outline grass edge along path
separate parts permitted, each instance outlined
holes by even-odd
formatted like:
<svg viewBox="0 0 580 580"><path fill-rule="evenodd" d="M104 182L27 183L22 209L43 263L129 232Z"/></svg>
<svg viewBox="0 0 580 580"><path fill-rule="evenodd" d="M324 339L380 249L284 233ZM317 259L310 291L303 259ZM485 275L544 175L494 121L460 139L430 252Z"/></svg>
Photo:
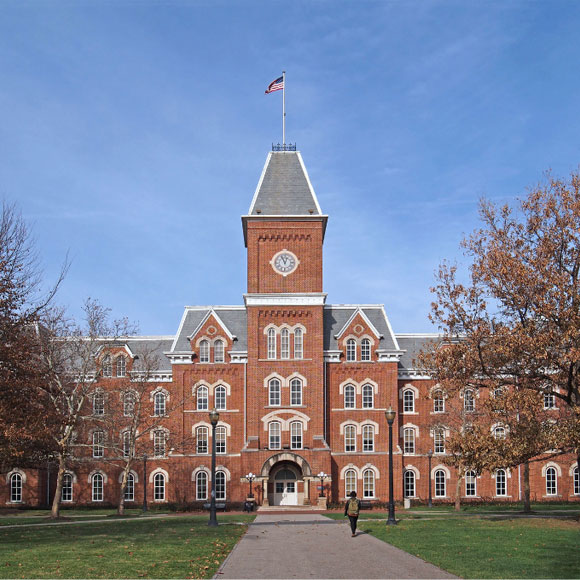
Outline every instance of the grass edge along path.
<svg viewBox="0 0 580 580"><path fill-rule="evenodd" d="M207 515L173 516L143 519L121 520L111 519L103 522L85 523L72 526L37 526L0 529L0 578L211 578L245 532L254 515L221 515L218 528L209 528Z"/></svg>
<svg viewBox="0 0 580 580"><path fill-rule="evenodd" d="M365 519L363 513L359 522L359 530L372 534L377 538L463 578L580 578L580 551L578 545L580 538L580 525L577 520L548 518L536 519L511 518L507 516L503 519L482 517L421 519L401 519L397 526L386 526L385 520Z"/></svg>

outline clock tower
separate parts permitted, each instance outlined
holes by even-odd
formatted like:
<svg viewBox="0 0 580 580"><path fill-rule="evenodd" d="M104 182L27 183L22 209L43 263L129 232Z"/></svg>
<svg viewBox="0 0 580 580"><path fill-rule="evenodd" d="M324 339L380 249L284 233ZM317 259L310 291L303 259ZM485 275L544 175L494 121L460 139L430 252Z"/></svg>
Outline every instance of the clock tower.
<svg viewBox="0 0 580 580"><path fill-rule="evenodd" d="M322 212L299 151L284 150L269 153L247 215L242 217L244 238L247 249L247 292L244 296L247 314L248 334L248 355L247 380L248 400L253 402L247 411L247 435L246 450L254 462L249 468L256 470L256 450L265 466L269 461L268 497L275 501L280 501L277 489L282 486L275 478L277 470L288 469L286 473L296 475L296 494L308 501L313 474L331 470L325 423L326 398L324 380L324 305L326 296L323 292L322 251L327 218ZM283 485L293 486L289 480Z"/></svg>

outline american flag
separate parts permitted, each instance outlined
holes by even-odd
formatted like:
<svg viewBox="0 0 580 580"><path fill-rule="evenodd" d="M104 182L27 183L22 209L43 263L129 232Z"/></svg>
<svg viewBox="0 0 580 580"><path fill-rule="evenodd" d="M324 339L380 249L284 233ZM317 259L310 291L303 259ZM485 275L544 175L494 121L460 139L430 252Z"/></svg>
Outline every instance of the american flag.
<svg viewBox="0 0 580 580"><path fill-rule="evenodd" d="M265 94L268 94L276 91L281 90L285 87L284 86L283 76L282 76L271 82L268 88L265 92Z"/></svg>

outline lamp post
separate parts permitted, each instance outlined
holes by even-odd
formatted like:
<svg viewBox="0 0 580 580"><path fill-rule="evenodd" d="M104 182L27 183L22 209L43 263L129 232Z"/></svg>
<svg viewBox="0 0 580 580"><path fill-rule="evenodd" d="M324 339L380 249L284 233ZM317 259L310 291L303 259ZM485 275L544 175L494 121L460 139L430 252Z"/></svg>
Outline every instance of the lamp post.
<svg viewBox="0 0 580 580"><path fill-rule="evenodd" d="M432 506L432 498L431 475L431 465L433 453L434 452L430 449L427 453L428 461L428 507L431 508Z"/></svg>
<svg viewBox="0 0 580 580"><path fill-rule="evenodd" d="M388 516L386 523L388 525L396 525L394 500L393 495L393 456L392 433L392 428L394 420L396 416L396 411L392 409L392 405L388 407L390 408L385 411L385 416L387 420L389 428L389 493Z"/></svg>
<svg viewBox="0 0 580 580"><path fill-rule="evenodd" d="M252 491L252 483L256 477L256 475L251 472L244 477L249 481L249 491L248 498L252 498L254 497Z"/></svg>
<svg viewBox="0 0 580 580"><path fill-rule="evenodd" d="M329 475L322 471L317 474L317 476L321 481L319 497L324 497L324 479L328 477L328 476Z"/></svg>
<svg viewBox="0 0 580 580"><path fill-rule="evenodd" d="M146 453L143 456L143 488L144 486L143 495L143 505L142 509L143 513L147 512L148 507L147 504L147 461L148 457Z"/></svg>
<svg viewBox="0 0 580 580"><path fill-rule="evenodd" d="M210 516L208 526L214 527L218 526L216 514L215 484L216 468L216 436L215 438L216 427L219 420L219 414L215 408L209 413L209 417L212 427L212 456L211 487Z"/></svg>

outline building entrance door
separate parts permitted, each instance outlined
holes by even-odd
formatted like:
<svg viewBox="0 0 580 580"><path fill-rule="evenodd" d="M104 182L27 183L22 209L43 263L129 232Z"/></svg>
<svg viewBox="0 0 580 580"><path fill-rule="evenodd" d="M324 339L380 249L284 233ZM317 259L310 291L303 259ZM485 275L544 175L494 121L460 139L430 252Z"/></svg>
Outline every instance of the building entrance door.
<svg viewBox="0 0 580 580"><path fill-rule="evenodd" d="M278 505L282 506L287 505L298 505L297 480L296 474L291 469L282 469L277 472L274 478L274 490L273 505Z"/></svg>

